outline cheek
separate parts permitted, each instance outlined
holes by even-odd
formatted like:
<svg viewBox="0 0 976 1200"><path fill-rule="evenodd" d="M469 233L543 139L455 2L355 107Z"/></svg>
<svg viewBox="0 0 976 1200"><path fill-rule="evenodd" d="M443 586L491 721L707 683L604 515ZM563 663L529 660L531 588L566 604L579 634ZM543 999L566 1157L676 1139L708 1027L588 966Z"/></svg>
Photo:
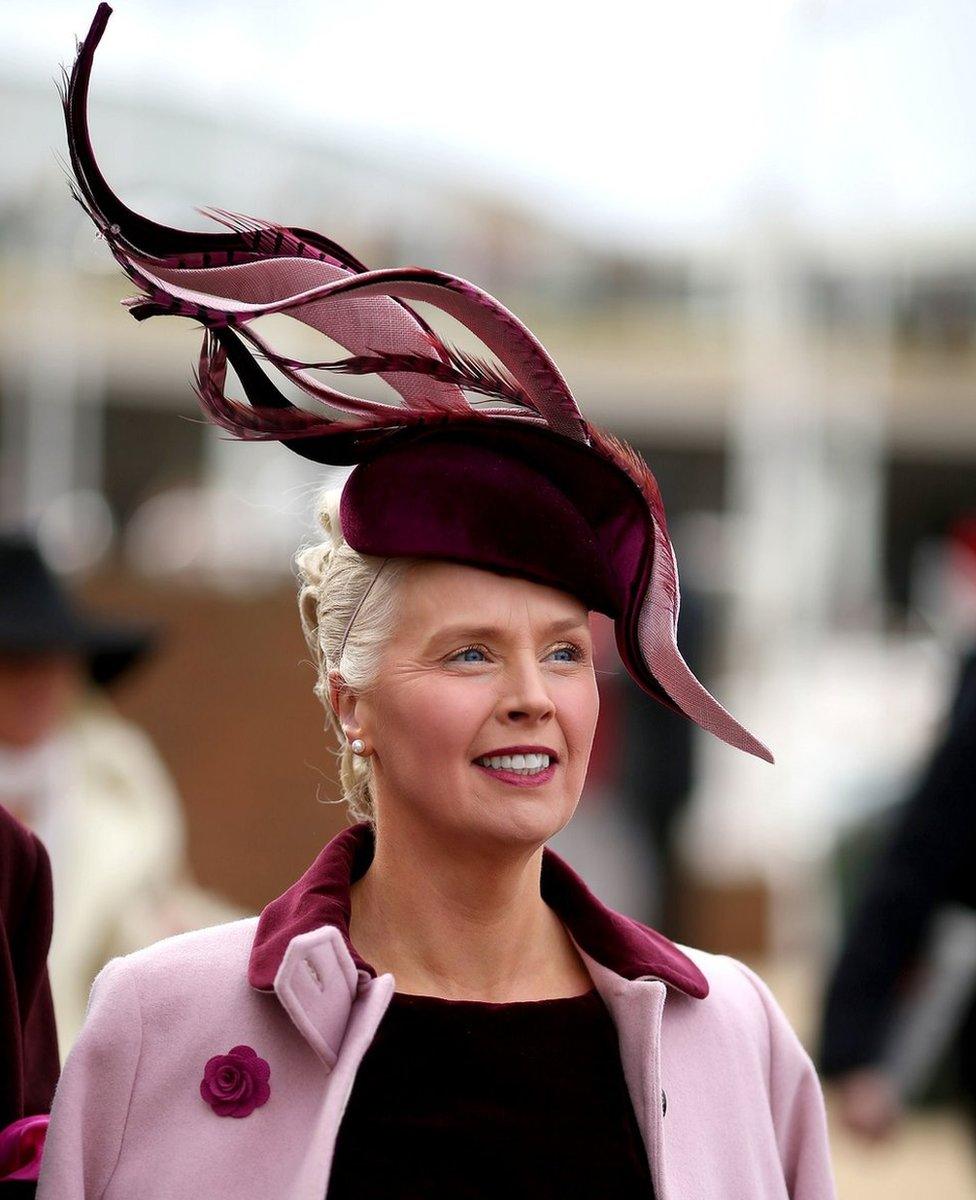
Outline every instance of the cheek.
<svg viewBox="0 0 976 1200"><path fill-rule="evenodd" d="M567 683L565 691L560 700L560 717L567 740L574 752L588 751L594 736L600 709L600 698L595 676L591 674Z"/></svg>
<svg viewBox="0 0 976 1200"><path fill-rule="evenodd" d="M75 675L66 673L61 675L52 683L48 699L51 709L55 711L60 715L66 712L70 706L78 687Z"/></svg>
<svg viewBox="0 0 976 1200"><path fill-rule="evenodd" d="M383 724L388 733L394 733L390 749L400 756L428 764L433 753L445 760L457 755L466 758L492 708L492 698L488 690L472 681L448 679L441 681L425 681L422 686L411 686L400 694Z"/></svg>
<svg viewBox="0 0 976 1200"><path fill-rule="evenodd" d="M20 679L10 691L14 707L35 713L48 713L56 710L61 702L62 690L59 680L38 674Z"/></svg>

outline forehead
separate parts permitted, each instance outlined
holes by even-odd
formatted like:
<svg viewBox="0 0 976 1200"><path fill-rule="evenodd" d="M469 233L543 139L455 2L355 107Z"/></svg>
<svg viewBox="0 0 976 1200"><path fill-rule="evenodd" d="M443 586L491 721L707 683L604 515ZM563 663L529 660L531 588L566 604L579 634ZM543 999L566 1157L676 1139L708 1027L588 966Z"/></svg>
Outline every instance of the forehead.
<svg viewBox="0 0 976 1200"><path fill-rule="evenodd" d="M427 636L438 629L475 621L480 625L545 625L556 622L588 623L588 610L580 599L566 592L516 576L450 562L431 561L419 563L403 578L402 586L403 619L400 630L409 636Z"/></svg>

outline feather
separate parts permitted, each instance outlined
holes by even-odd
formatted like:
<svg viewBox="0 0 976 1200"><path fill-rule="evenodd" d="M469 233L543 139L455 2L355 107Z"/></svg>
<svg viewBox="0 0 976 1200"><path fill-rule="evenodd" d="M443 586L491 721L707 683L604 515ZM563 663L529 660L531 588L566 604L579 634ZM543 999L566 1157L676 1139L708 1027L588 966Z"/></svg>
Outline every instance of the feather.
<svg viewBox="0 0 976 1200"><path fill-rule="evenodd" d="M274 353L265 355L275 366L306 370L328 370L351 375L363 375L402 371L411 371L454 384L461 389L527 406L525 396L515 380L495 364L447 345L448 362L417 355L386 353L379 351L332 361L310 362L288 358Z"/></svg>
<svg viewBox="0 0 976 1200"><path fill-rule="evenodd" d="M306 394L346 415L341 422L312 415L305 426L292 414L283 419L282 438L288 444L300 436L299 426L325 439L347 427L374 427L384 419L395 429L413 420L402 411L469 419L474 411L486 416L546 421L555 431L583 441L583 419L564 380L543 347L514 315L474 285L445 274L416 267L372 272L345 248L315 232L213 208L199 210L230 232L193 233L158 224L129 209L108 186L94 158L88 126L87 103L93 57L112 10L102 3L68 73L64 70L62 95L75 195L140 293L124 303L138 321L161 315L192 318L211 331L236 329L230 361L237 375L250 352L245 343L257 346L267 361ZM322 332L351 352L349 357L325 368L347 375L376 374L401 394L403 405L383 405L329 388L308 374L314 368L268 347L251 327L259 316L284 313ZM422 300L454 316L476 333L499 360L498 364L447 346L409 303ZM201 389L226 424L239 417L249 438L257 432L239 411L217 403L216 392L224 396L224 381ZM503 407L475 409L465 398L465 391L503 402ZM251 388L266 396L267 388L248 370ZM211 362L213 342L201 358Z"/></svg>
<svg viewBox="0 0 976 1200"><path fill-rule="evenodd" d="M348 274L366 271L366 266L342 246L318 233L215 209L203 212L233 231L229 233L201 233L171 228L149 220L125 206L106 182L93 155L87 117L87 103L93 57L112 11L109 4L99 4L86 39L77 45L76 57L70 73L62 66L61 100L65 118L73 179L70 189L108 244L123 269L145 291L141 299L129 303L130 312L140 320L152 315L191 315L185 307L147 289L135 262L138 257L163 267L188 270L299 258L318 262ZM396 332L398 327L419 336L424 350L446 357L428 323L401 301L390 299L373 304L374 319ZM219 296L212 305L201 304L200 321L212 323L229 320L218 313Z"/></svg>
<svg viewBox="0 0 976 1200"><path fill-rule="evenodd" d="M652 590L655 604L664 603L669 611L676 632L680 601L680 590L676 562L668 531L667 519L659 486L648 464L632 445L610 432L588 422L587 427L592 446L621 469L635 484L644 498L650 514L653 528L654 586Z"/></svg>
<svg viewBox="0 0 976 1200"><path fill-rule="evenodd" d="M618 465L633 481L641 491L655 520L664 534L668 536L668 526L663 500L658 483L646 461L631 444L610 432L588 422L587 429L594 447Z"/></svg>

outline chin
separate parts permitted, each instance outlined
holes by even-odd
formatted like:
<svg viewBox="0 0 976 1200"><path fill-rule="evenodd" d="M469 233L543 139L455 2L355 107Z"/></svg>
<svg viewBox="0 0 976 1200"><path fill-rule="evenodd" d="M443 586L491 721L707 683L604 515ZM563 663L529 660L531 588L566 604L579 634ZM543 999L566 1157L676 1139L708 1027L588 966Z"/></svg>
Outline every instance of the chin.
<svg viewBox="0 0 976 1200"><path fill-rule="evenodd" d="M543 844L558 833L570 820L578 802L564 796L544 797L530 794L513 796L506 805L495 800L490 806L481 807L483 832L500 840L535 846Z"/></svg>

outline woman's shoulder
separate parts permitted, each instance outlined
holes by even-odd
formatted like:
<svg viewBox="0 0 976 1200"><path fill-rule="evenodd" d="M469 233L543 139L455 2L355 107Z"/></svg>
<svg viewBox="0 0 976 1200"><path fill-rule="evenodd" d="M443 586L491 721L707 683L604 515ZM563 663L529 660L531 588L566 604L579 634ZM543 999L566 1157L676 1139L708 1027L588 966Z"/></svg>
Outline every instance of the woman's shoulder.
<svg viewBox="0 0 976 1200"><path fill-rule="evenodd" d="M807 1061L809 1056L770 986L756 970L734 957L682 945L681 949L705 975L709 985L709 993L702 1005L702 1012L708 1012L713 1020L738 1033L749 1032L757 1039L766 1053L785 1052Z"/></svg>
<svg viewBox="0 0 976 1200"><path fill-rule="evenodd" d="M150 1001L161 996L171 997L181 991L197 991L201 988L219 989L226 983L247 982L247 967L258 920L255 915L166 937L143 948L109 960L96 978L94 987L110 983L130 985Z"/></svg>
<svg viewBox="0 0 976 1200"><path fill-rule="evenodd" d="M709 984L709 996L724 999L742 998L748 1003L755 1003L757 996L757 984L762 985L760 977L742 961L727 954L711 952L692 946L676 943L678 949L692 961L705 976Z"/></svg>

